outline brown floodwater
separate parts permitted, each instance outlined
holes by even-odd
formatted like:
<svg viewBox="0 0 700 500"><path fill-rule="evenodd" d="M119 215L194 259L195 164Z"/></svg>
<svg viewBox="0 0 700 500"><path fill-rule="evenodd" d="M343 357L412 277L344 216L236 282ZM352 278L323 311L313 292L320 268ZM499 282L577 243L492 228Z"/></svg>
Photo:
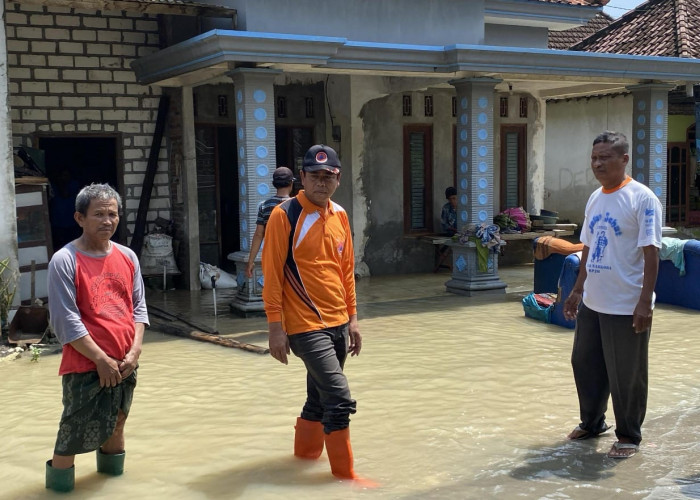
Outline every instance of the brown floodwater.
<svg viewBox="0 0 700 500"><path fill-rule="evenodd" d="M511 286L508 295L488 298L466 298L444 293L445 275L419 275L411 277L373 278L358 282L364 349L359 357L350 359L345 369L359 410L350 423L357 472L380 485L370 490L332 478L325 453L314 463L292 458L293 426L305 396L305 370L294 355L286 367L270 357L147 331L135 399L126 429L126 473L116 479L96 474L94 453L76 457L76 498L277 499L387 498L392 499L515 499L700 498L700 339L698 311L658 305L651 338L649 403L641 452L629 460L615 461L604 456L614 440L614 433L585 442L568 442L563 438L578 422L578 409L570 362L573 331L524 318L519 300L524 290ZM67 498L44 489L44 462L50 457L61 411L59 356L45 354L34 364L28 357L0 363L0 498ZM218 330L240 339L264 345L264 319L235 319L226 308L226 293L220 290L217 324ZM149 292L149 302L169 310L197 309L198 320L205 321L212 293Z"/></svg>

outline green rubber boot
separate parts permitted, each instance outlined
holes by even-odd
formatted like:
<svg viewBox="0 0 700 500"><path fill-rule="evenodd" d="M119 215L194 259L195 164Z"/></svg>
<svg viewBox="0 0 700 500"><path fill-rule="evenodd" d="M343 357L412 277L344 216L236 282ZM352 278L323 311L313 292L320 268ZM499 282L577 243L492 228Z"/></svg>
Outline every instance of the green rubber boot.
<svg viewBox="0 0 700 500"><path fill-rule="evenodd" d="M52 467L52 460L46 461L46 488L50 489L57 492L69 492L74 489L75 479L75 467L73 466L67 469L57 469Z"/></svg>
<svg viewBox="0 0 700 500"><path fill-rule="evenodd" d="M97 472L108 474L115 476L123 474L124 469L125 455L124 451L118 454L105 454L98 448L96 452L97 464Z"/></svg>

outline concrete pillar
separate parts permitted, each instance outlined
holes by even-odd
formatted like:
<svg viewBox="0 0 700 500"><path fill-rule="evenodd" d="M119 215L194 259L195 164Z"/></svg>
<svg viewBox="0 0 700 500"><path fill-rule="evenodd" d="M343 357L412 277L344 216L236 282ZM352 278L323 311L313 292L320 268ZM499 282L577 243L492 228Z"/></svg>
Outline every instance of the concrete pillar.
<svg viewBox="0 0 700 500"><path fill-rule="evenodd" d="M455 87L457 94L457 112L456 165L458 198L457 215L457 225L460 233L471 225L492 224L494 200L494 86L501 81L489 78L459 79L450 83ZM470 241L464 244L453 244L453 262L452 279L445 284L448 292L469 296L487 293L505 293L506 284L498 278L498 253L488 252L486 269L480 268L477 247L481 243Z"/></svg>
<svg viewBox="0 0 700 500"><path fill-rule="evenodd" d="M199 219L195 138L193 92L191 87L183 87L181 96L182 100L181 106L182 110L181 116L182 122L183 146L182 184L182 191L184 203L184 220L185 246L187 269L183 271L186 285L189 290L198 290L202 288L199 278L199 264L200 258L199 239Z"/></svg>
<svg viewBox="0 0 700 500"><path fill-rule="evenodd" d="M234 82L238 155L238 169L240 177L240 251L234 253L233 259L236 264L237 280L238 287L236 296L230 305L231 311L242 316L261 315L265 313L262 298L263 276L258 255L252 279L246 276L245 269L256 224L257 209L260 203L274 195L272 184L272 175L276 167L274 78L282 72L274 70L247 68L241 68L228 73Z"/></svg>
<svg viewBox="0 0 700 500"><path fill-rule="evenodd" d="M667 198L667 140L668 118L668 93L675 86L667 84L642 84L628 87L633 95L633 137L629 138L630 142L631 176L636 180L646 185L654 192L661 202L664 213L663 222L665 217Z"/></svg>
<svg viewBox="0 0 700 500"><path fill-rule="evenodd" d="M8 67L5 24L5 7L4 2L0 2L0 54L0 260L10 257L10 269L19 275L16 216L16 209L14 185L14 168L12 144L12 128L10 115ZM19 305L19 293L15 293L14 305ZM7 279L11 273L7 271L3 274L3 278ZM11 311L9 321L14 315L14 311Z"/></svg>
<svg viewBox="0 0 700 500"><path fill-rule="evenodd" d="M527 140L527 206L530 213L539 214L541 209L546 208L545 197L545 155L546 149L545 145L546 129L546 100L532 94L529 98L529 110Z"/></svg>

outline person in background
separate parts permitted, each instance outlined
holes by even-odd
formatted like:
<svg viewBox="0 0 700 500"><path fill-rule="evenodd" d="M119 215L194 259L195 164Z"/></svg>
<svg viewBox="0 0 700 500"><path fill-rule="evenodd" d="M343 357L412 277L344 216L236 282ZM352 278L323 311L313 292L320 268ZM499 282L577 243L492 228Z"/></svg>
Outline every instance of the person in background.
<svg viewBox="0 0 700 500"><path fill-rule="evenodd" d="M362 339L358 326L354 274L354 250L348 216L342 207L331 200L341 180L341 164L334 149L324 145L314 145L305 153L301 175L302 189L295 197L280 204L271 212L262 258L262 266L265 284L262 295L268 321L270 354L281 363L287 364L290 350L303 361L307 370L307 399L295 427L294 455L301 458L314 459L319 457L325 445L333 474L338 478L359 480L354 470L349 430L349 415L356 413L356 401L352 399L344 369L347 354L360 355Z"/></svg>
<svg viewBox="0 0 700 500"><path fill-rule="evenodd" d="M74 455L97 450L97 471L112 475L123 474L125 455L124 428L133 397L144 331L148 321L143 282L138 259L131 249L110 241L117 228L122 204L119 194L107 184L90 184L78 193L75 204L75 220L82 229L81 236L67 244L53 255L48 268L48 302L52 327L63 348L59 372L62 377L64 406L52 459L46 462L46 487L56 491L71 491L74 487L75 476Z"/></svg>
<svg viewBox="0 0 700 500"><path fill-rule="evenodd" d="M650 189L626 175L629 144L624 134L608 131L597 136L593 142L591 166L594 175L601 185L590 197L586 206L581 240L584 245L577 280L564 305L564 315L568 320L577 319L571 360L578 394L581 423L566 437L573 440L585 439L599 435L610 428L605 421L608 398L612 396L617 439L606 456L617 459L627 458L637 453L642 437L641 428L646 412L648 388L648 351L662 234L661 228L662 210L660 201Z"/></svg>
<svg viewBox="0 0 700 500"><path fill-rule="evenodd" d="M441 213L441 224L442 234L449 236L453 236L457 231L457 217L456 213L457 201L457 191L455 187L450 186L445 191L445 196L448 202L443 205Z"/></svg>
<svg viewBox="0 0 700 500"><path fill-rule="evenodd" d="M248 278L252 278L254 269L255 259L262 244L265 234L267 222L273 209L278 205L289 198L293 188L294 177L292 171L286 167L283 166L276 168L273 174L273 185L276 189L276 194L259 205L256 223L256 229L254 233L246 269L246 274Z"/></svg>

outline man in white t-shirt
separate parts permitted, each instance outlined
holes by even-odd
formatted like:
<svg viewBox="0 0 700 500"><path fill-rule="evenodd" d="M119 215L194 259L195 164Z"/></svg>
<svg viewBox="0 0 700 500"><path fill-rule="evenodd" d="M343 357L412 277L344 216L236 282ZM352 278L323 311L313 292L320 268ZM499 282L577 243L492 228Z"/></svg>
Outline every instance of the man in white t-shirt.
<svg viewBox="0 0 700 500"><path fill-rule="evenodd" d="M662 207L658 198L648 187L632 179L625 172L629 159L629 143L623 133L605 132L594 139L590 166L601 186L589 197L580 239L584 245L577 281L563 307L566 319L577 319L572 356L572 363L579 401L581 423L568 435L568 439L584 439L598 435L610 429L605 420L608 398L612 396L617 440L606 456L612 458L629 458L637 452L642 439L641 426L645 416L648 390L648 345L650 333L661 242Z"/></svg>

